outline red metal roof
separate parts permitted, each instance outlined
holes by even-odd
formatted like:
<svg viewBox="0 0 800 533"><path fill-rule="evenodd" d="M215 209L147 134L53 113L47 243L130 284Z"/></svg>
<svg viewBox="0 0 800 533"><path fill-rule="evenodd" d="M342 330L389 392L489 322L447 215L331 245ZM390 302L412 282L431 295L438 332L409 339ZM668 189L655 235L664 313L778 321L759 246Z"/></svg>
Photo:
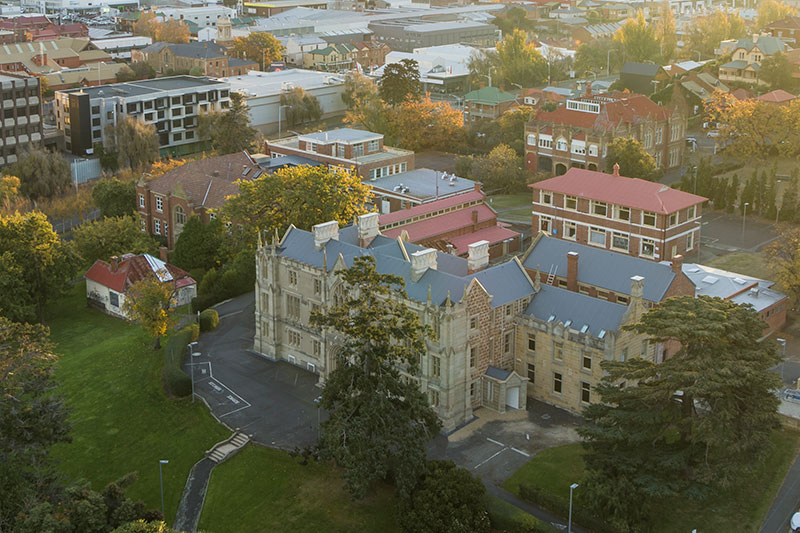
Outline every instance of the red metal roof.
<svg viewBox="0 0 800 533"><path fill-rule="evenodd" d="M472 212L478 211L478 224L496 218L496 213L483 203L473 206L433 217L413 223L393 228L382 232L383 235L394 238L400 235L404 230L408 232L409 240L413 242L427 239L462 228L470 227L473 223Z"/></svg>
<svg viewBox="0 0 800 533"><path fill-rule="evenodd" d="M475 232L446 239L455 247L457 256L468 253L468 246L473 243L483 240L487 241L492 245L503 241L510 238L515 238L519 236L519 233L502 226L498 224L497 226L481 229Z"/></svg>
<svg viewBox="0 0 800 533"><path fill-rule="evenodd" d="M409 209L405 209L385 214L379 216L379 225L381 226L410 219L416 216L422 215L455 206L465 203L484 199L485 195L480 191L474 190L465 193L456 195L451 197L419 205Z"/></svg>
<svg viewBox="0 0 800 533"><path fill-rule="evenodd" d="M707 198L671 188L661 184L635 178L630 178L575 168L571 168L563 175L528 185L534 189L542 189L594 200L660 213L667 214L704 202Z"/></svg>
<svg viewBox="0 0 800 533"><path fill-rule="evenodd" d="M125 292L132 284L155 275L153 264L160 265L162 263L171 276L177 289L197 283L187 272L173 265L165 263L151 256L149 261L145 254L139 255L127 254L120 259L116 272L112 272L111 266L107 261L97 260L85 274L86 278L121 293Z"/></svg>
<svg viewBox="0 0 800 533"><path fill-rule="evenodd" d="M773 103L781 103L793 100L798 97L784 90L778 89L765 94L759 97L759 100L768 102Z"/></svg>

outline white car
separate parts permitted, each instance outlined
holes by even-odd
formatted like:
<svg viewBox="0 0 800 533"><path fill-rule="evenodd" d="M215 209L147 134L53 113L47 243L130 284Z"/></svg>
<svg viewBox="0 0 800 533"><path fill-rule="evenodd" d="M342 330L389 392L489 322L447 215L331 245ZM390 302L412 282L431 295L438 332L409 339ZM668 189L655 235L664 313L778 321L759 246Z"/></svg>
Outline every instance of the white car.
<svg viewBox="0 0 800 533"><path fill-rule="evenodd" d="M720 134L718 130L712 130L707 133L707 137L712 138L716 138L720 136Z"/></svg>

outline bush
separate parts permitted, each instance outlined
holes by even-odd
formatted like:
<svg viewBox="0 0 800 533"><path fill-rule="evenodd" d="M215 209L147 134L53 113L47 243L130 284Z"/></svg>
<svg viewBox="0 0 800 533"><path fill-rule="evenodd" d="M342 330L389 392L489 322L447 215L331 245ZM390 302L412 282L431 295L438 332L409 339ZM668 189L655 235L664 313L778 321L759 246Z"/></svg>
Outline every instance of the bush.
<svg viewBox="0 0 800 533"><path fill-rule="evenodd" d="M190 330L191 334L190 342L196 342L199 337L200 329L200 325L196 323L192 323L183 328Z"/></svg>
<svg viewBox="0 0 800 533"><path fill-rule="evenodd" d="M210 331L216 328L219 322L219 317L217 311L213 309L206 309L200 313L200 327L201 331Z"/></svg>
<svg viewBox="0 0 800 533"><path fill-rule="evenodd" d="M177 397L182 397L190 395L192 391L192 385L191 378L181 369L184 354L187 349L187 345L192 342L193 330L191 327L185 327L172 335L167 342L164 348L164 381L168 393Z"/></svg>
<svg viewBox="0 0 800 533"><path fill-rule="evenodd" d="M534 533L550 531L548 524L543 524L531 515L519 509L511 504L492 496L486 495L485 502L492 529L496 531L504 531L518 533Z"/></svg>
<svg viewBox="0 0 800 533"><path fill-rule="evenodd" d="M536 486L520 483L519 488L519 495L521 499L546 509L553 513L562 517L567 517L569 514L569 502L568 498L561 497L551 492ZM594 515L586 511L585 505L573 506L572 521L579 524L598 533L606 533L612 531L606 523Z"/></svg>

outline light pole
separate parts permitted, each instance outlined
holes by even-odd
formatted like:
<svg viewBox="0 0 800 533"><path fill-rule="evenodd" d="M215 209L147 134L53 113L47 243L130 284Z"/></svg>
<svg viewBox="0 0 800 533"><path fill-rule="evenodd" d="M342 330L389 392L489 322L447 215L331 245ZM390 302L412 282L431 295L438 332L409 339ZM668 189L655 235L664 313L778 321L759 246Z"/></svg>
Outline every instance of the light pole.
<svg viewBox="0 0 800 533"><path fill-rule="evenodd" d="M159 460L159 475L160 483L161 503L162 519L165 513L164 510L164 497L163 484L162 465L168 464L169 460Z"/></svg>
<svg viewBox="0 0 800 533"><path fill-rule="evenodd" d="M188 344L189 354L190 354L190 358L189 362L191 370L192 394L192 403L194 403L195 395L195 389L194 372L193 368L194 368L193 358L199 356L201 352L194 352L194 347L199 343L195 341Z"/></svg>
<svg viewBox="0 0 800 533"><path fill-rule="evenodd" d="M579 483L574 483L570 485L570 501L569 506L568 529L568 533L571 533L571 518L572 514L573 496L573 490L579 487Z"/></svg>
<svg viewBox="0 0 800 533"><path fill-rule="evenodd" d="M320 404L323 396L319 396L313 400L317 408L317 422L318 436L318 440L319 442L321 429L320 428Z"/></svg>
<svg viewBox="0 0 800 533"><path fill-rule="evenodd" d="M282 138L281 137L281 120L282 110L285 108L289 108L292 106L288 105L279 105L278 116L278 139Z"/></svg>
<svg viewBox="0 0 800 533"><path fill-rule="evenodd" d="M778 179L776 182L776 192L775 196L776 208L776 219L775 224L777 225L779 221L779 215L782 205L782 199L783 195L781 193L781 204L779 207L777 204L778 198L778 194L777 188L778 190L778 185L782 185L782 180Z"/></svg>
<svg viewBox="0 0 800 533"><path fill-rule="evenodd" d="M701 53L700 51L696 51L698 58L698 63L701 59Z"/></svg>
<svg viewBox="0 0 800 533"><path fill-rule="evenodd" d="M780 338L776 338L776 342L781 345L782 349L781 375L781 381L783 387L784 379L784 368L785 364L786 346L786 339Z"/></svg>
<svg viewBox="0 0 800 533"><path fill-rule="evenodd" d="M610 77L610 54L615 51L613 49L609 49L607 52L607 77Z"/></svg>
<svg viewBox="0 0 800 533"><path fill-rule="evenodd" d="M751 204L745 203L743 207L743 213L742 234L742 243L744 246L745 237L746 217L746 211L747 207Z"/></svg>

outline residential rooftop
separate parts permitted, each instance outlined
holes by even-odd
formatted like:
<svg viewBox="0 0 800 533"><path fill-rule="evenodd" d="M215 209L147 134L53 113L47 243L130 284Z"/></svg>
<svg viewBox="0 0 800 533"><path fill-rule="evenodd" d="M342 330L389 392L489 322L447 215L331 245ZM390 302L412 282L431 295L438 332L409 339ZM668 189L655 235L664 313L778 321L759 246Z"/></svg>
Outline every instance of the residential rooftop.
<svg viewBox="0 0 800 533"><path fill-rule="evenodd" d="M751 305L757 312L765 309L782 300L788 298L785 294L773 289L774 282L698 264L684 263L682 267L683 272L694 284L696 288L695 293L698 296L702 295L730 300L741 305Z"/></svg>
<svg viewBox="0 0 800 533"><path fill-rule="evenodd" d="M402 189L402 195L424 201L449 197L476 189L477 182L450 174L425 168L421 168L405 172L386 176L366 182L373 188L387 191L398 192Z"/></svg>

